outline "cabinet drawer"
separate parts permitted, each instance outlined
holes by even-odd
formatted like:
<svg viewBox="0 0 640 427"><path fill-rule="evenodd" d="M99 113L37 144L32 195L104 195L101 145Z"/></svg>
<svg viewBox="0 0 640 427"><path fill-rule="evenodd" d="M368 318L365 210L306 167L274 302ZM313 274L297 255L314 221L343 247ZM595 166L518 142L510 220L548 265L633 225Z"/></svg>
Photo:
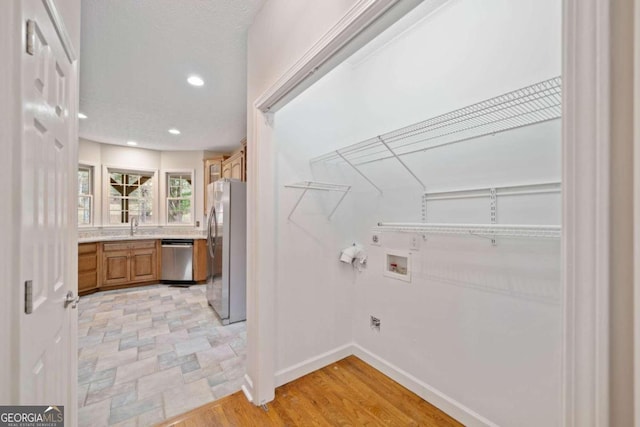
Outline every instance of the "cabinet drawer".
<svg viewBox="0 0 640 427"><path fill-rule="evenodd" d="M82 272L95 271L97 268L97 256L94 252L93 254L82 254L78 256L78 270L81 274Z"/></svg>
<svg viewBox="0 0 640 427"><path fill-rule="evenodd" d="M151 249L156 247L156 241L154 240L146 240L144 241L134 241L130 242L130 247L133 249Z"/></svg>
<svg viewBox="0 0 640 427"><path fill-rule="evenodd" d="M83 243L78 245L78 254L80 255L93 253L94 255L97 251L97 243Z"/></svg>
<svg viewBox="0 0 640 427"><path fill-rule="evenodd" d="M78 287L79 291L86 291L96 289L98 286L97 275L97 271L91 272L86 272L78 274Z"/></svg>
<svg viewBox="0 0 640 427"><path fill-rule="evenodd" d="M103 251L107 252L108 251L117 251L128 250L130 246L128 242L118 242L116 243L103 243Z"/></svg>

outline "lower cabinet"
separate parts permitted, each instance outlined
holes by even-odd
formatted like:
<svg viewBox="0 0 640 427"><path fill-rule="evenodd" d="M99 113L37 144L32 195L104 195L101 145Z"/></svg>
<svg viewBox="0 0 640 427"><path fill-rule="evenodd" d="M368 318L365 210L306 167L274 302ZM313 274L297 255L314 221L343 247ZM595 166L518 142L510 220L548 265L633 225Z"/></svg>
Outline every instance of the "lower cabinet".
<svg viewBox="0 0 640 427"><path fill-rule="evenodd" d="M207 280L207 240L203 239L194 240L193 265L193 275L194 281L199 282Z"/></svg>
<svg viewBox="0 0 640 427"><path fill-rule="evenodd" d="M78 291L81 295L93 292L98 289L99 285L100 271L100 257L101 243L84 243L78 245Z"/></svg>
<svg viewBox="0 0 640 427"><path fill-rule="evenodd" d="M100 290L105 290L124 287L131 285L158 283L161 277L161 240L132 240L128 241L83 243L78 244L78 291L81 296ZM206 239L195 239L193 253L193 273L194 281L199 282L205 281L207 277L207 252Z"/></svg>
<svg viewBox="0 0 640 427"><path fill-rule="evenodd" d="M159 250L155 245L155 242L151 242L154 246L152 247L136 247L132 248L130 258L130 270L131 274L130 279L133 282L156 281L160 279L160 273L158 269L158 260L161 255L161 249Z"/></svg>
<svg viewBox="0 0 640 427"><path fill-rule="evenodd" d="M103 270L101 287L106 287L141 283L145 282L158 281L160 277L159 272L159 265L160 245L158 240L151 240L149 241L133 241L113 243L103 243L102 260L102 270Z"/></svg>

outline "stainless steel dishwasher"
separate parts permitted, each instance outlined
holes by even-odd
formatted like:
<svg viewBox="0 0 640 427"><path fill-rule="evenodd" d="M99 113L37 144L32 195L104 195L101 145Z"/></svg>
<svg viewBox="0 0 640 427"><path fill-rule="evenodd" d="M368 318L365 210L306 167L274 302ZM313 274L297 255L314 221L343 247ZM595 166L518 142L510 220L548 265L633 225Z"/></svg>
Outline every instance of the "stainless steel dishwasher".
<svg viewBox="0 0 640 427"><path fill-rule="evenodd" d="M193 247L194 243L192 239L164 239L161 241L162 247L162 259L161 282L193 282Z"/></svg>

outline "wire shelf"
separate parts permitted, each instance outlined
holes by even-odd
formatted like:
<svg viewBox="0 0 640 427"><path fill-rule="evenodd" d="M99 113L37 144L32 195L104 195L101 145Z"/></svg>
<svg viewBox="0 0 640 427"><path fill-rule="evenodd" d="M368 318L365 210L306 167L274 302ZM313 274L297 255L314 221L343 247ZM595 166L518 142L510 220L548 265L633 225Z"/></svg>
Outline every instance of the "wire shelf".
<svg viewBox="0 0 640 427"><path fill-rule="evenodd" d="M285 187L288 188L295 188L308 190L309 189L313 190L330 191L335 191L342 192L349 191L350 187L349 185L336 184L314 181L303 181L298 183L286 184Z"/></svg>
<svg viewBox="0 0 640 427"><path fill-rule="evenodd" d="M329 215L328 217L329 221L352 187L347 185L313 181L304 181L285 185L286 188L301 189L303 190L288 216L289 221L308 190L312 190L334 192L341 192L343 193Z"/></svg>
<svg viewBox="0 0 640 427"><path fill-rule="evenodd" d="M561 227L550 225L516 225L494 224L457 224L435 223L400 223L380 222L374 231L383 232L406 232L424 234L457 235L466 236L476 236L485 237L491 239L498 237L519 238L558 239L561 237Z"/></svg>
<svg viewBox="0 0 640 427"><path fill-rule="evenodd" d="M561 118L561 77L555 77L430 119L357 143L312 159L310 163L323 162L345 162L355 168L370 163L392 158L398 159L403 156L469 140L488 135ZM411 172L407 166L402 165Z"/></svg>

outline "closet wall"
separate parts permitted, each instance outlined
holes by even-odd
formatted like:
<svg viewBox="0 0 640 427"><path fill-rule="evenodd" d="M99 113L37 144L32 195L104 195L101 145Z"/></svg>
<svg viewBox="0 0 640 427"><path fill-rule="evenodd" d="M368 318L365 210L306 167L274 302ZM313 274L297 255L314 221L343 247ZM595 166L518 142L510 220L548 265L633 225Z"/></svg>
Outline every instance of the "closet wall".
<svg viewBox="0 0 640 427"><path fill-rule="evenodd" d="M560 425L561 314L560 239L497 239L495 247L489 239L470 236L428 236L391 232L380 233L380 245L371 244L372 229L378 221L421 222L423 187L394 158L369 164L360 169L383 193L343 163L309 162L315 157L371 137L560 75L561 47L561 1L555 0L490 1L452 0L434 11L430 1L423 4L275 114L278 183L276 371L282 381L288 373L324 354L338 355L353 342L359 352L390 372L401 373L425 393L439 392L462 412L473 413L499 425ZM560 181L560 120L556 120L402 157L429 192L444 190ZM498 200L498 223L560 224L560 193L553 193ZM428 202L428 222L489 223L488 200L471 199L448 203ZM413 268L411 283L383 276L386 249L410 251ZM353 186L329 222L327 217L342 194L310 190L292 213L302 190L284 186L309 179ZM339 250L355 241L364 244L369 256L368 266L360 273L338 261ZM371 314L382 320L380 332L369 328Z"/></svg>

